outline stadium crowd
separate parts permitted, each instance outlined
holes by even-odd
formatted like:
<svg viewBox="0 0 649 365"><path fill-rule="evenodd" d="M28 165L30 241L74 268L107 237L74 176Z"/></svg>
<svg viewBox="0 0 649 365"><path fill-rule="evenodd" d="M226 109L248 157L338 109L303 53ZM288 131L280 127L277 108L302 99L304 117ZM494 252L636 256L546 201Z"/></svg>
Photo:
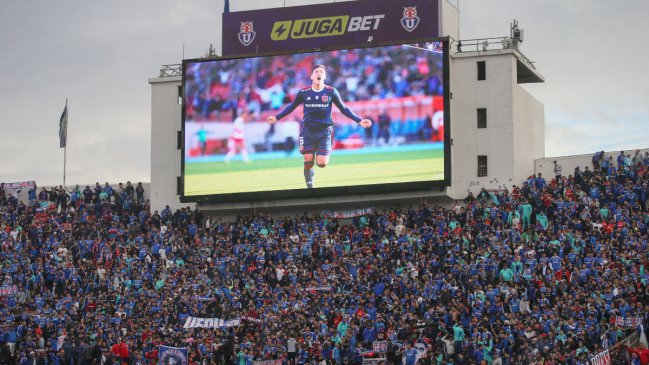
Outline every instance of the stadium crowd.
<svg viewBox="0 0 649 365"><path fill-rule="evenodd" d="M388 364L585 364L587 360L637 330L637 323L625 328L617 319L638 320L646 326L649 312L647 231L649 186L649 155L626 156L611 160L597 153L593 158L595 168L577 169L568 177L559 172L552 180L535 175L508 191L479 193L447 209L422 202L419 206L376 211L347 224L313 213L279 218L257 213L227 222L190 208L150 212L149 203L132 188L102 186L30 194L32 201L24 203L3 191L1 195L0 236L3 283L0 301L0 364L154 364L158 358L158 345L188 347L190 363L251 365L253 361L279 359L288 364L360 364L375 341L387 341ZM219 329L183 329L187 317L241 319L240 325ZM641 347L628 349L633 364L647 364L647 350Z"/></svg>

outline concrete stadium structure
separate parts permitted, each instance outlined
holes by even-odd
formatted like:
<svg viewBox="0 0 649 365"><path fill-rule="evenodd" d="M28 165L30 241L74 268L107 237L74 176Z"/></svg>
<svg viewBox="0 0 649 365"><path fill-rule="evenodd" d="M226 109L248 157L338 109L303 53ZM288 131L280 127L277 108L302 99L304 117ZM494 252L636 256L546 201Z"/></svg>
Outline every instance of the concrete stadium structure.
<svg viewBox="0 0 649 365"><path fill-rule="evenodd" d="M458 48L459 10L447 0L441 0L440 5L441 34L450 38L450 77L451 183L444 192L436 189L389 194L363 195L349 195L341 197L210 204L204 208L223 211L260 208L343 206L348 207L367 206L369 202L414 200L424 197L449 197L453 199L463 199L469 190L475 193L482 189L505 189L517 184L540 168L545 157L545 125L543 104L524 88L521 84L544 82L543 77L526 57L506 39L464 40ZM181 150L177 148L181 123L181 81L180 68L176 65L162 68L158 77L148 79L151 86L151 173L150 196L153 209L161 209L167 204L177 207L188 205L179 201L177 180L181 172ZM289 1L277 0L261 2L244 0L232 2L230 11L239 11L310 4L314 1L298 0ZM487 109L488 123L486 128L478 128L476 112L479 108ZM478 156L486 156L487 164L486 176L478 177ZM485 66L486 78L478 81L476 65L482 62ZM221 50L220 39L216 36L215 49L218 55ZM220 18L214 28L220 29Z"/></svg>

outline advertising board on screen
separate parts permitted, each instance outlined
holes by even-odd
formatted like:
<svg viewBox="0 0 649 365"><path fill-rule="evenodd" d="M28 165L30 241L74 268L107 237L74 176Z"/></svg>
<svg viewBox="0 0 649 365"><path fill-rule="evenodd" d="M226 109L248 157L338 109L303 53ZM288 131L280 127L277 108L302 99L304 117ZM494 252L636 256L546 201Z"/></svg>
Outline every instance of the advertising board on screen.
<svg viewBox="0 0 649 365"><path fill-rule="evenodd" d="M415 44L400 44L304 53L228 59L192 60L183 62L183 199L189 201L207 197L228 198L263 199L419 189L447 183L449 179L447 91L448 75L447 42L423 42Z"/></svg>

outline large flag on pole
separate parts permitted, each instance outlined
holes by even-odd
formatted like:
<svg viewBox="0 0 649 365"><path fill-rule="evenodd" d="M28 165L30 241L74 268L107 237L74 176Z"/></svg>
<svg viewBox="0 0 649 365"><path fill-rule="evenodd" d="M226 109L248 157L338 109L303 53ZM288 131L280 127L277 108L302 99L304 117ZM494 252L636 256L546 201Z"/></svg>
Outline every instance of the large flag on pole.
<svg viewBox="0 0 649 365"><path fill-rule="evenodd" d="M66 147L67 137L68 114L67 102L66 100L66 104L63 112L60 118L59 131L60 144L60 148L62 148Z"/></svg>

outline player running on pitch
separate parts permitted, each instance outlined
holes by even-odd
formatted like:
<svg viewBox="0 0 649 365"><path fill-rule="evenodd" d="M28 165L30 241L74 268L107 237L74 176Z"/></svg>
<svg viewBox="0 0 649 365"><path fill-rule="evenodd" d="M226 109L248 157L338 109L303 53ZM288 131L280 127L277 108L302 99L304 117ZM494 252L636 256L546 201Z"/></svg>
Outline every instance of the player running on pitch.
<svg viewBox="0 0 649 365"><path fill-rule="evenodd" d="M236 154L237 150L241 153L244 162L251 162L249 159L244 134L244 124L249 122L252 118L252 112L246 108L241 111L241 115L236 118L233 124L234 127L231 135L228 140L227 145L228 151L224 160L226 163L230 163L231 158Z"/></svg>
<svg viewBox="0 0 649 365"><path fill-rule="evenodd" d="M299 149L304 159L304 175L307 187L313 189L314 163L323 168L327 165L332 145L333 126L332 113L332 102L347 117L355 121L364 128L369 128L373 125L370 120L361 118L344 105L339 93L335 88L324 84L326 77L326 70L324 65L318 64L313 67L311 75L312 86L299 91L292 103L287 106L277 115L267 117L268 121L272 124L290 114L298 105L303 104L304 118L299 138Z"/></svg>

